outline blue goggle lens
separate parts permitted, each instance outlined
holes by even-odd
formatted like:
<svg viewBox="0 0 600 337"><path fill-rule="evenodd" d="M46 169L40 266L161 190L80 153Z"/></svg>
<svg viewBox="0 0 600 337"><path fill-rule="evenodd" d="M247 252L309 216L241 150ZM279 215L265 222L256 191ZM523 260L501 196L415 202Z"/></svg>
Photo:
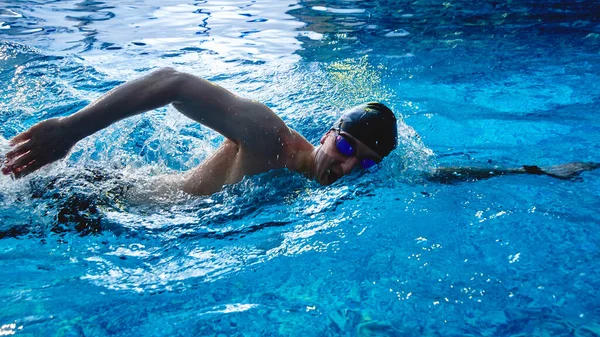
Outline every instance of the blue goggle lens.
<svg viewBox="0 0 600 337"><path fill-rule="evenodd" d="M350 157L354 156L354 149L352 145L343 137L339 134L336 138L336 145L338 150L341 154L345 156Z"/></svg>
<svg viewBox="0 0 600 337"><path fill-rule="evenodd" d="M360 162L361 167L364 169L368 169L375 166L377 163L374 161L370 159L362 159Z"/></svg>
<svg viewBox="0 0 600 337"><path fill-rule="evenodd" d="M353 147L343 136L339 135L336 138L336 145L339 152L344 156L351 157L355 155L355 152ZM370 159L360 159L360 166L364 169L368 169L378 164L374 160Z"/></svg>

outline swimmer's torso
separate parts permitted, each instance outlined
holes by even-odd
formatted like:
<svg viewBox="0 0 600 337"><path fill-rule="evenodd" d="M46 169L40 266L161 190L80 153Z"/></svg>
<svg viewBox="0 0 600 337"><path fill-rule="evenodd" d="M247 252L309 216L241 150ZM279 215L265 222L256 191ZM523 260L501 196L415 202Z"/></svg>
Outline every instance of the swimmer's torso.
<svg viewBox="0 0 600 337"><path fill-rule="evenodd" d="M221 190L224 185L234 184L240 181L246 176L256 175L270 170L285 167L286 144L295 139L296 132L288 130L283 132L273 133L265 133L251 145L239 144L227 139L223 143L212 156L190 173L185 176L181 184L181 189L188 193L198 195L208 195Z"/></svg>

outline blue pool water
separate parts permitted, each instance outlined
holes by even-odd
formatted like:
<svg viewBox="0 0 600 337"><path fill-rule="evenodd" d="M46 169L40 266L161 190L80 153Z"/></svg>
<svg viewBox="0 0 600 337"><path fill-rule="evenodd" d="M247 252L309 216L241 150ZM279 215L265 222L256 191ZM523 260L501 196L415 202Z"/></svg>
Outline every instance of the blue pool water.
<svg viewBox="0 0 600 337"><path fill-rule="evenodd" d="M62 1L8 1L0 3L0 153L6 152L8 139L42 119L71 114L116 85L165 65L202 76L241 95L262 101L314 144L343 109L367 100L384 100L401 118L399 147L376 172L344 178L328 188L282 170L248 178L208 198L175 194L160 198L144 192L154 189L153 177L193 168L216 148L223 137L195 124L168 107L123 121L80 142L66 159L22 180L0 177L0 335L41 336L600 336L600 212L600 171L584 172L576 182L540 176L511 176L448 185L425 181L422 177L436 166L550 165L574 161L600 161L600 6L594 1L421 1L413 2L332 0L318 1Z"/></svg>

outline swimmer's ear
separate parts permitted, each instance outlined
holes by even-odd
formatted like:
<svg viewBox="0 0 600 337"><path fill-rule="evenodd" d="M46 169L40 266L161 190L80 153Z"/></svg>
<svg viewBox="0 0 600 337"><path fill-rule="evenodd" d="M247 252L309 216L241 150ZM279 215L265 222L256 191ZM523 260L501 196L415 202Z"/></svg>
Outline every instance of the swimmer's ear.
<svg viewBox="0 0 600 337"><path fill-rule="evenodd" d="M325 141L327 137L332 131L333 130L330 130L322 136L320 140L320 143L321 145L324 144Z"/></svg>

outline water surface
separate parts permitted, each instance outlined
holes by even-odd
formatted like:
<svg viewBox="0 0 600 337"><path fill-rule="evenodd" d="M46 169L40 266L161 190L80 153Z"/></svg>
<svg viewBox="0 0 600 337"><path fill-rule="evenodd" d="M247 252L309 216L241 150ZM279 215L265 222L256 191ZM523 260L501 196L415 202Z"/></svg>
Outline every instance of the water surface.
<svg viewBox="0 0 600 337"><path fill-rule="evenodd" d="M326 188L287 171L277 171L251 177L212 196L202 198L180 195L131 199L126 191L132 186L151 189L153 177L194 168L218 146L223 137L166 107L120 122L78 143L68 158L22 180L0 179L0 335L45 336L225 335L398 336L410 335L477 336L593 336L600 335L598 304L600 237L597 233L600 181L599 171L585 172L579 181L563 181L541 176L517 176L448 185L426 182L421 176L437 165L549 165L573 161L599 161L599 84L600 11L593 1L446 2L330 1L140 1L23 1L0 4L0 147L4 153L9 138L44 118L70 115L118 84L166 65L202 76L242 96L260 100L314 144L346 107L369 100L384 100L399 116L400 146L375 173L348 177Z"/></svg>

